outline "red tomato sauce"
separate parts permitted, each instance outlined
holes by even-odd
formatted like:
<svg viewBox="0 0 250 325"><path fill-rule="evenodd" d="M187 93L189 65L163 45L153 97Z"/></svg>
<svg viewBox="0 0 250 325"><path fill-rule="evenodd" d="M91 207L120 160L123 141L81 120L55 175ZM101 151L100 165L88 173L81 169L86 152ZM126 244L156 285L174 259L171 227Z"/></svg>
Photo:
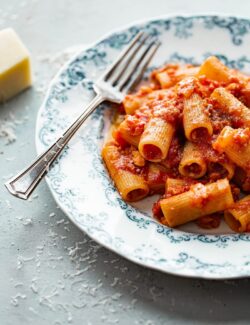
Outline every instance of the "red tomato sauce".
<svg viewBox="0 0 250 325"><path fill-rule="evenodd" d="M213 214L205 216L202 217L197 220L196 219L196 223L200 228L207 229L214 229L219 227L220 226L222 214L216 213L218 214Z"/></svg>
<svg viewBox="0 0 250 325"><path fill-rule="evenodd" d="M119 132L119 128L113 134L118 151L114 164L116 169L125 170L143 177L150 189L149 194L160 193L164 191L168 177L184 181L174 183L167 188L166 193L153 205L153 215L162 222L163 215L160 205L161 200L193 189L193 185L198 187L194 189L193 206L203 208L213 199L213 194L208 194L204 185L228 177L228 170L224 165L231 162L225 154L219 152L212 147L213 143L226 125L238 130L233 138L234 143L239 147L239 151L250 144L250 130L244 127L244 123L240 109L234 111L230 114L222 110L216 100L209 98L217 87L223 87L245 105L250 108L250 78L237 71L232 70L227 82L220 82L208 79L204 75L198 76L196 68L192 65L182 65L173 63L152 72L150 83L139 88L137 93L126 96L124 104L119 106L119 111L124 113L124 105L128 110L131 103L131 115L125 115L125 121ZM199 127L191 133L191 140L195 142L207 165L207 174L198 180L182 177L179 172L179 167L183 154L183 149L187 140L184 133L183 122L183 112L185 100L196 92L203 100L205 112L211 121L214 135L210 136L206 127ZM160 160L162 156L161 149L152 144L145 145L143 158L137 148L128 143L129 137L125 140L122 135L123 127L131 138L136 137L136 144L141 135L145 135L147 131L147 125L152 118L159 118L173 125L176 131L171 142L167 157L158 163L153 163L146 160ZM250 175L246 167L243 172L247 175L238 182L235 177L230 183L234 200L239 201L240 189L233 182L237 183L244 191L250 191ZM207 229L217 228L221 221L221 213L216 213L199 218L196 222L198 226ZM250 207L250 200L236 203L240 209L248 211ZM187 167L189 172L200 173L200 166L195 163ZM163 75L157 76L160 71ZM161 84L166 89L161 89ZM250 231L250 225L246 228ZM125 104L127 99L127 108Z"/></svg>
<svg viewBox="0 0 250 325"><path fill-rule="evenodd" d="M234 143L240 147L244 147L249 145L250 143L250 129L248 128L244 129L238 129L236 133L234 134L233 139Z"/></svg>
<svg viewBox="0 0 250 325"><path fill-rule="evenodd" d="M146 165L141 167L134 164L133 160L133 156L132 152L136 150L137 149L132 146L130 146L125 148L119 147L119 155L114 162L114 165L117 170L125 170L137 175L141 175L145 174L146 166Z"/></svg>
<svg viewBox="0 0 250 325"><path fill-rule="evenodd" d="M174 136L171 142L168 153L167 157L163 162L162 160L162 164L168 168L172 175L172 177L175 177L180 176L178 168L182 157L183 149L183 144L181 138L182 137Z"/></svg>

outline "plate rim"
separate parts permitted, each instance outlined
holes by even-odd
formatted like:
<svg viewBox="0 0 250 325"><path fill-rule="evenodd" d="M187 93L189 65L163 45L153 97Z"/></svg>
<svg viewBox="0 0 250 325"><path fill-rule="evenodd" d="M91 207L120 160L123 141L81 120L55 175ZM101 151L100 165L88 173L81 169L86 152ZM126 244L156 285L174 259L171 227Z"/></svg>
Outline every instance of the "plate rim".
<svg viewBox="0 0 250 325"><path fill-rule="evenodd" d="M178 17L199 19L206 17L233 18L246 20L250 22L250 18L240 15L236 15L229 13L218 13L217 11L208 13L203 12L195 14L175 13L164 15L159 15L133 21L129 23L113 29L106 33L95 41L84 46L80 49L65 62L50 81L42 102L37 113L35 128L35 143L36 153L40 155L39 148L39 136L38 138L40 118L44 105L49 97L51 88L56 82L58 78L68 65L76 59L79 55L79 54L92 48L106 39L117 33L121 32L137 25L148 23L153 21L171 19ZM110 244L101 241L90 233L82 228L80 224L75 219L66 209L57 197L56 193L53 189L48 176L45 176L46 183L56 203L64 213L76 227L101 246L126 259L136 264L149 269L159 271L165 274L168 274L180 277L196 279L215 280L222 280L250 278L250 273L246 270L246 274L242 273L238 274L224 276L220 274L211 274L206 273L202 274L188 273L185 267L173 270L169 269L163 269L162 267L148 263L139 259L132 255L127 255L126 252L120 251L115 248Z"/></svg>

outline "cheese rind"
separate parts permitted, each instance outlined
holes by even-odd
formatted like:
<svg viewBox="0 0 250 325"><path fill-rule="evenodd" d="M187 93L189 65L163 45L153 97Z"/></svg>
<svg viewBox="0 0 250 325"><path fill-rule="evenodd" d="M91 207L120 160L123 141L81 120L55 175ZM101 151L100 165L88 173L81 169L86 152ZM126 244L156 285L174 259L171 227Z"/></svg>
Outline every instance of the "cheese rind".
<svg viewBox="0 0 250 325"><path fill-rule="evenodd" d="M9 28L0 31L0 103L8 100L20 92L32 85L31 68L30 55L27 49L23 44L13 29Z"/></svg>

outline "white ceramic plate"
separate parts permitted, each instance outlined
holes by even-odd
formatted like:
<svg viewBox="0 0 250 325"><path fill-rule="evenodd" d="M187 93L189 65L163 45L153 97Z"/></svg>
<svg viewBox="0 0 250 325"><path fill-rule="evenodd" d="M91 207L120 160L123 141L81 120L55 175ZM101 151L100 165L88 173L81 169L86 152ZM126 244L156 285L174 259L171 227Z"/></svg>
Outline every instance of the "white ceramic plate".
<svg viewBox="0 0 250 325"><path fill-rule="evenodd" d="M156 198L150 198L132 206L122 200L113 185L100 157L100 151L112 112L110 108L102 105L89 119L72 141L48 174L47 182L56 201L74 223L97 242L130 260L142 265L177 275L217 279L250 276L250 234L232 234L224 224L214 232L205 234L192 223L180 229L171 229L160 224L150 216L152 203ZM75 118L94 95L92 88L93 82L116 57L121 50L139 30L144 30L159 37L162 44L151 65L156 67L170 61L194 63L201 63L205 57L212 54L216 55L227 65L250 73L250 20L231 17L207 16L177 17L168 17L134 24L111 34L79 54L64 66L50 85L47 95L38 115L36 138L37 152L41 153Z"/></svg>

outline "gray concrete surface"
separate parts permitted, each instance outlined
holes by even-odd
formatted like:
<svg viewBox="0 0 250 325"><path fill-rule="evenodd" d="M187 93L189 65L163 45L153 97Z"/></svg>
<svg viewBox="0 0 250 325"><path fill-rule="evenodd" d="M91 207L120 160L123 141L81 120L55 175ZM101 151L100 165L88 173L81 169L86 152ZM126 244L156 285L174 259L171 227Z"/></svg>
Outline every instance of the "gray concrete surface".
<svg viewBox="0 0 250 325"><path fill-rule="evenodd" d="M0 187L0 220L1 224L0 245L0 325L45 324L58 325L63 324L147 324L250 324L250 280L210 281L180 278L145 269L127 261L99 246L78 230L57 207L44 181L30 201L24 202L11 197L2 185ZM28 162L35 156L34 137L36 114L42 100L44 91L50 79L68 55L64 49L75 45L94 41L104 33L137 19L171 13L182 13L219 12L250 16L250 2L246 0L240 2L228 0L222 1L170 0L115 0L49 0L38 1L32 0L0 0L0 28L11 26L15 28L32 53L35 81L33 88L4 105L0 106L0 125L6 125L16 134L16 141L8 144L5 136L0 136L0 174L1 184Z"/></svg>

